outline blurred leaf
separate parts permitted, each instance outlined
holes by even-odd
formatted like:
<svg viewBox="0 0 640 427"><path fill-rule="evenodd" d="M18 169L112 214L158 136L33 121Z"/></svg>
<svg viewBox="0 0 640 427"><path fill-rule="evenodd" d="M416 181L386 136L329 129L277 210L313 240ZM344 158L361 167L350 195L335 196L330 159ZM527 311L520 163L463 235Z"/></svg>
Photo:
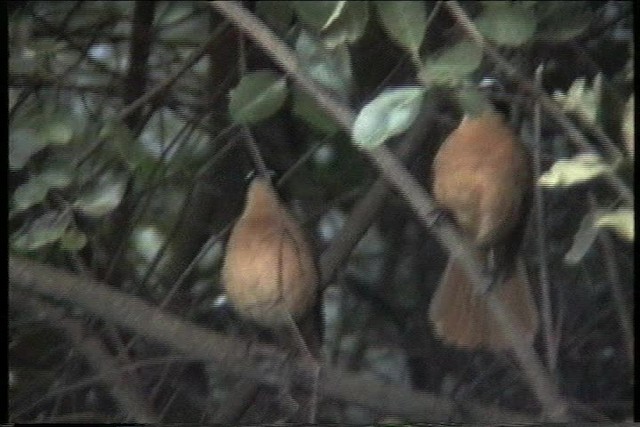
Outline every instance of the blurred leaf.
<svg viewBox="0 0 640 427"><path fill-rule="evenodd" d="M333 91L343 99L347 99L350 93L353 82L353 74L351 64L351 58L347 46L341 45L333 49L328 49L322 44L318 38L307 32L301 31L296 44L296 52L303 68L311 78L325 87Z"/></svg>
<svg viewBox="0 0 640 427"><path fill-rule="evenodd" d="M580 1L574 1L570 2L562 1L551 1L547 2L537 2L535 11L538 22L538 29L536 33L536 39L558 43L567 41L576 37L583 33L589 26L593 19L593 15L586 4L586 2Z"/></svg>
<svg viewBox="0 0 640 427"><path fill-rule="evenodd" d="M300 118L310 125L324 133L330 134L336 132L339 128L335 121L321 108L316 103L312 97L306 93L300 90L296 90L293 94L293 105L292 110L293 114Z"/></svg>
<svg viewBox="0 0 640 427"><path fill-rule="evenodd" d="M567 93L563 93L559 91L554 92L553 97L557 102L559 102L565 111L573 112L579 115L585 120L594 125L598 116L598 111L600 106L602 90L602 76L599 72L596 76L591 87L587 87L585 78L578 78L572 84Z"/></svg>
<svg viewBox="0 0 640 427"><path fill-rule="evenodd" d="M406 49L413 55L417 57L425 35L427 19L425 2L417 1L376 1L376 5L379 17L383 27L391 39Z"/></svg>
<svg viewBox="0 0 640 427"><path fill-rule="evenodd" d="M339 16L322 31L322 42L327 48L332 49L338 46L346 43L351 44L361 38L364 33L368 19L368 10L369 12L368 2L364 1L347 1Z"/></svg>
<svg viewBox="0 0 640 427"><path fill-rule="evenodd" d="M327 27L338 18L345 6L346 1L294 1L293 4L297 15L302 21L313 29L319 31Z"/></svg>
<svg viewBox="0 0 640 427"><path fill-rule="evenodd" d="M35 130L26 128L17 128L19 129L14 129L9 132L9 161L11 170L21 170L32 156L46 146L46 141Z"/></svg>
<svg viewBox="0 0 640 427"><path fill-rule="evenodd" d="M462 109L467 116L476 117L480 115L487 109L492 107L492 105L486 94L475 85L462 85L456 92L456 96Z"/></svg>
<svg viewBox="0 0 640 427"><path fill-rule="evenodd" d="M27 182L19 186L15 191L13 197L13 212L18 213L30 208L31 207L42 202L45 198L48 192L49 188L44 182L39 179L32 179Z"/></svg>
<svg viewBox="0 0 640 427"><path fill-rule="evenodd" d="M71 252L75 252L81 250L86 244L88 240L85 234L77 230L70 228L64 233L60 239L60 245L61 249Z"/></svg>
<svg viewBox="0 0 640 427"><path fill-rule="evenodd" d="M108 151L117 154L130 170L135 170L141 165L151 163L155 163L155 158L148 153L141 144L138 137L137 139L125 123L119 120L112 119L105 122L98 135L98 139L105 142Z"/></svg>
<svg viewBox="0 0 640 427"><path fill-rule="evenodd" d="M557 161L547 172L543 173L539 179L538 184L544 187L566 187L576 185L588 181L606 173L613 173L613 166L603 162L600 156L588 153L586 154L580 154L570 159L565 159Z"/></svg>
<svg viewBox="0 0 640 427"><path fill-rule="evenodd" d="M605 227L612 228L615 233L626 241L633 242L634 238L634 210L627 208L621 208L616 211L604 213L596 220L595 227Z"/></svg>
<svg viewBox="0 0 640 427"><path fill-rule="evenodd" d="M125 180L111 176L108 176L101 179L98 185L78 198L72 206L87 215L94 217L99 217L107 214L114 210L120 203L125 191Z"/></svg>
<svg viewBox="0 0 640 427"><path fill-rule="evenodd" d="M529 8L517 3L507 2L485 2L483 12L474 20L479 31L487 38L500 45L516 47L524 44L531 40L536 28L536 18L533 11Z"/></svg>
<svg viewBox="0 0 640 427"><path fill-rule="evenodd" d="M428 84L441 84L454 86L458 84L466 78L480 66L483 56L483 51L474 42L464 40L456 44L428 57L423 68L420 73L420 77Z"/></svg>
<svg viewBox="0 0 640 427"><path fill-rule="evenodd" d="M287 95L287 88L285 78L278 75L270 71L256 71L246 74L235 88L230 91L229 112L234 122L241 124L254 124L271 116L277 112L282 106Z"/></svg>
<svg viewBox="0 0 640 427"><path fill-rule="evenodd" d="M71 213L69 209L62 212L56 211L49 211L34 221L24 230L19 231L14 234L13 247L20 250L35 250L52 243L61 238L70 223L71 217Z"/></svg>
<svg viewBox="0 0 640 427"><path fill-rule="evenodd" d="M408 87L404 88L387 89L361 109L355 121L352 133L353 143L362 148L372 149L383 143L389 138L399 134L408 129L415 119L420 110L425 90L421 87Z"/></svg>
<svg viewBox="0 0 640 427"><path fill-rule="evenodd" d="M148 262L152 261L156 256L164 243L165 239L161 232L154 226L144 226L136 228L134 235L134 244L139 254Z"/></svg>
<svg viewBox="0 0 640 427"><path fill-rule="evenodd" d="M581 222L580 226L573 239L573 243L569 251L565 254L564 261L570 265L577 265L584 257L593 244L597 236L598 230L595 226L596 219L603 213L600 209L586 214Z"/></svg>
<svg viewBox="0 0 640 427"><path fill-rule="evenodd" d="M66 145L72 140L74 133L74 129L77 125L76 120L69 111L58 110L44 119L43 125L39 132L48 144L49 143L55 145Z"/></svg>
<svg viewBox="0 0 640 427"><path fill-rule="evenodd" d="M284 34L291 24L293 17L293 11L291 2L285 1L264 0L256 2L256 14L270 27L277 33Z"/></svg>
<svg viewBox="0 0 640 427"><path fill-rule="evenodd" d="M63 188L70 184L71 180L70 174L62 170L50 169L41 174L33 177L24 184L20 185L15 191L13 197L14 204L13 208L15 212L21 212L43 201L47 194L50 188Z"/></svg>

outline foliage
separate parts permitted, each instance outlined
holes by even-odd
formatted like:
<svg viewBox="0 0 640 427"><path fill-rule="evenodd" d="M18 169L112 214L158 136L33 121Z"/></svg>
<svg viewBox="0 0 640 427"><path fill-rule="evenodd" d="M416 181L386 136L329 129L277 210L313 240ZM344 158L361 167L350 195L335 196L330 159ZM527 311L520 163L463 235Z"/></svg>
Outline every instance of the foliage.
<svg viewBox="0 0 640 427"><path fill-rule="evenodd" d="M431 334L424 314L445 257L399 198L390 195L375 213L355 209L380 173L361 154L406 134L434 105L439 112L420 149L405 164L427 189L431 154L459 117L450 113L453 108L472 114L487 102L474 83L489 75L507 83L506 100L522 113L514 115L523 135L532 135L535 99L516 88L527 86L495 65L494 59L473 40L444 3L413 1L264 1L243 3L297 54L297 70L320 85L328 96L354 109L356 119L350 134L253 41L219 16L208 2L34 2L8 3L9 63L9 240L11 253L55 265L150 302L204 327L229 332L234 318L223 309L219 279L224 233L240 210L245 188L243 179L254 166L240 131L249 129L267 167L285 173L284 200L297 200L295 213L323 249L341 242L349 214L375 217L366 238L341 261L340 284L325 291L328 361L379 378L445 395L464 391L465 400L500 403L512 410L531 413L537 409L520 373L508 366L498 366L481 353L467 369L455 349L444 348ZM631 409L615 405L631 401L630 371L611 282L616 275L626 298L632 290L633 205L608 184L612 177L630 188L633 165L633 60L631 2L461 2L486 42L531 82L538 66L543 64L541 83L594 149L587 155L570 144L565 130L545 111L539 144L543 172L538 181L544 200L543 234L553 300L554 339L559 343L556 375L567 398L599 406L599 419L627 420ZM228 404L236 383L217 367L202 367L117 328L107 319L95 319L64 295L44 302L63 309L62 317L78 323L86 335L104 344L103 357L125 372L112 384L108 375L96 376L66 328L12 302L10 309L9 415L12 422L120 422L133 417L128 397L140 393L162 422L218 422L211 414ZM345 397L346 403L320 405L320 422L370 423L382 415L375 404L364 410ZM613 231L615 256L597 244L606 229ZM277 422L249 413L228 423ZM540 255L527 246L528 256L538 273ZM601 260L613 256L615 275ZM609 145L621 152L612 157ZM129 381L134 391L121 388Z"/></svg>

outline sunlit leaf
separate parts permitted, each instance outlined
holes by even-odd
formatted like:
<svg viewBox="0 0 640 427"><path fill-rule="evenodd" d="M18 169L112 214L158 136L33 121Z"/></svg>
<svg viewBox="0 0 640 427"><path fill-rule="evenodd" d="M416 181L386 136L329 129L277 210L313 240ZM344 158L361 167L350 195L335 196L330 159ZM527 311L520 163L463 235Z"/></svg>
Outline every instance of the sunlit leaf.
<svg viewBox="0 0 640 427"><path fill-rule="evenodd" d="M600 106L602 91L602 74L597 74L591 86L587 86L585 78L579 78L574 81L568 91L565 94L560 91L556 91L553 96L556 101L560 103L565 111L573 112L579 115L588 122L594 124L598 116L598 111Z"/></svg>
<svg viewBox="0 0 640 427"><path fill-rule="evenodd" d="M576 185L593 179L607 173L611 173L613 170L612 166L603 162L601 157L594 154L587 153L578 155L570 159L563 159L558 161L546 172L539 178L538 185L545 187L563 187Z"/></svg>
<svg viewBox="0 0 640 427"><path fill-rule="evenodd" d="M409 128L419 113L425 91L423 87L408 87L402 88L387 89L377 97L362 108L355 121L352 133L353 142L358 146L369 149L375 148L391 137L400 134Z"/></svg>
<svg viewBox="0 0 640 427"><path fill-rule="evenodd" d="M630 242L634 241L634 209L622 208L613 212L609 212L601 215L596 222L596 227L605 227L610 228L620 237Z"/></svg>

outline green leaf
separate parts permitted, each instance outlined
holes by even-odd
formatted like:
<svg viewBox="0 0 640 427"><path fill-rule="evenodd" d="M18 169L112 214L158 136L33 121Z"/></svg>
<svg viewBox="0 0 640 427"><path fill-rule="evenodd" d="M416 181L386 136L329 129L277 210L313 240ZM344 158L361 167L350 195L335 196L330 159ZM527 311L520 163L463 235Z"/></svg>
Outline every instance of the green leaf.
<svg viewBox="0 0 640 427"><path fill-rule="evenodd" d="M364 33L368 19L368 10L369 12L368 2L364 1L347 1L339 16L328 25L322 32L322 42L327 48L332 49L338 46L346 43L351 44L361 38Z"/></svg>
<svg viewBox="0 0 640 427"><path fill-rule="evenodd" d="M567 41L576 37L583 33L589 26L593 19L593 14L588 8L587 2L579 1L574 1L570 2L562 1L551 1L547 2L537 2L536 12L536 16L538 20L538 28L535 38L549 42L559 43Z"/></svg>
<svg viewBox="0 0 640 427"><path fill-rule="evenodd" d="M329 49L324 46L319 39L308 32L302 31L301 32L296 43L296 52L305 71L310 77L323 86L333 91L344 98L347 98L350 93L353 82L353 74L351 64L351 58L347 46L343 45L336 46L334 49Z"/></svg>
<svg viewBox="0 0 640 427"><path fill-rule="evenodd" d="M596 74L592 86L587 86L585 78L578 78L572 84L566 94L559 91L554 92L553 96L555 100L561 104L564 110L576 113L589 123L594 124L598 116L599 108L601 103L602 91L602 74Z"/></svg>
<svg viewBox="0 0 640 427"><path fill-rule="evenodd" d="M287 95L286 79L270 71L257 71L246 74L235 88L230 91L230 96L229 111L234 122L241 124L254 124L271 116L277 112L282 106Z"/></svg>
<svg viewBox="0 0 640 427"><path fill-rule="evenodd" d="M420 1L376 1L377 12L383 27L391 38L393 40L412 54L417 57L425 35L427 19L426 18L426 7L424 2Z"/></svg>
<svg viewBox="0 0 640 427"><path fill-rule="evenodd" d="M21 212L33 206L42 202L45 198L50 188L63 188L70 184L71 180L71 176L67 173L61 170L49 169L41 174L33 177L16 189L13 196L13 200L14 204L13 208L14 212Z"/></svg>
<svg viewBox="0 0 640 427"><path fill-rule="evenodd" d="M86 244L88 240L87 236L83 233L77 230L73 229L68 229L62 236L60 239L60 247L64 250L70 252L76 252L83 248Z"/></svg>
<svg viewBox="0 0 640 427"><path fill-rule="evenodd" d="M367 149L373 149L391 137L400 134L409 128L419 113L425 91L423 87L407 87L401 88L387 89L363 108L357 116L352 133L353 143Z"/></svg>
<svg viewBox="0 0 640 427"><path fill-rule="evenodd" d="M604 174L613 172L613 166L603 162L601 157L594 154L587 153L577 155L570 159L565 159L557 161L552 167L539 178L538 185L545 187L564 187L573 186L596 178Z"/></svg>
<svg viewBox="0 0 640 427"><path fill-rule="evenodd" d="M133 235L133 243L138 253L148 262L152 261L155 258L165 242L165 238L161 232L154 226L145 226L141 227L137 227Z"/></svg>
<svg viewBox="0 0 640 427"><path fill-rule="evenodd" d="M44 140L53 145L65 145L72 141L74 134L74 129L77 125L77 121L70 112L67 112L58 110L49 116L43 118L43 126L39 131Z"/></svg>
<svg viewBox="0 0 640 427"><path fill-rule="evenodd" d="M36 250L54 242L61 238L68 226L71 220L71 213L69 209L62 212L56 211L49 211L34 221L24 230L19 231L14 234L13 239L12 246L17 249L22 250Z"/></svg>
<svg viewBox="0 0 640 427"><path fill-rule="evenodd" d="M459 84L480 66L483 56L483 50L471 41L464 40L454 45L439 52L429 57L425 62L424 68L420 71L420 77L426 84L447 85L454 86Z"/></svg>
<svg viewBox="0 0 640 427"><path fill-rule="evenodd" d="M634 210L629 208L621 208L615 211L602 214L595 222L596 227L607 227L613 229L614 232L627 241L633 242L634 238Z"/></svg>
<svg viewBox="0 0 640 427"><path fill-rule="evenodd" d="M11 170L18 170L22 169L32 156L47 145L45 139L40 136L39 133L32 129L28 128L18 128L9 132L9 161Z"/></svg>
<svg viewBox="0 0 640 427"><path fill-rule="evenodd" d="M83 195L74 202L73 207L85 214L94 217L99 217L107 214L114 210L120 203L124 194L125 188L125 180L108 176L103 178L97 186Z"/></svg>
<svg viewBox="0 0 640 427"><path fill-rule="evenodd" d="M293 104L292 111L294 115L300 118L313 127L327 134L331 134L339 130L339 128L335 121L321 108L316 103L314 99L306 93L297 89L293 94Z"/></svg>
<svg viewBox="0 0 640 427"><path fill-rule="evenodd" d="M302 21L313 29L319 31L325 28L338 18L347 2L343 1L294 1L293 4L297 15Z"/></svg>
<svg viewBox="0 0 640 427"><path fill-rule="evenodd" d="M141 144L140 138L136 138L128 127L121 120L108 120L100 130L98 137L101 141L105 141L105 145L109 151L114 152L126 165L132 171L142 164L156 161L144 148ZM149 132L145 130L142 135Z"/></svg>
<svg viewBox="0 0 640 427"><path fill-rule="evenodd" d="M578 230L574 236L572 245L569 251L565 254L564 261L570 265L576 265L583 259L585 255L592 246L597 236L598 229L595 226L595 220L603 213L599 209L586 214L582 220Z"/></svg>
<svg viewBox="0 0 640 427"><path fill-rule="evenodd" d="M508 2L502 2L489 5L485 3L485 7L482 13L475 21L478 30L487 38L500 45L516 47L524 44L531 40L536 29L537 22L533 11L529 8L525 6Z"/></svg>

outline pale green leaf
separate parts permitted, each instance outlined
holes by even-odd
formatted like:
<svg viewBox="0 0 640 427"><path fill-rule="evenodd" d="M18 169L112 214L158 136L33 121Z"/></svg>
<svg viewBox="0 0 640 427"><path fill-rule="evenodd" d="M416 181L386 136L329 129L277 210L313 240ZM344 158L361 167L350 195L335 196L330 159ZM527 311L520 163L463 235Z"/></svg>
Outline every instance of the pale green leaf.
<svg viewBox="0 0 640 427"><path fill-rule="evenodd" d="M549 170L540 176L538 184L544 187L565 187L580 184L598 177L604 174L613 172L612 166L602 161L602 158L597 155L588 153L586 154L580 154L570 159L565 159L557 161Z"/></svg>
<svg viewBox="0 0 640 427"><path fill-rule="evenodd" d="M594 124L598 116L598 111L600 106L602 93L602 76L599 72L596 76L591 86L587 86L585 78L579 78L574 81L569 89L565 94L560 91L554 92L553 96L555 100L561 104L564 110L578 114L589 123Z"/></svg>
<svg viewBox="0 0 640 427"><path fill-rule="evenodd" d="M634 239L634 210L627 208L620 208L618 210L601 215L596 222L596 227L604 227L611 228L620 237L631 243Z"/></svg>
<svg viewBox="0 0 640 427"><path fill-rule="evenodd" d="M377 97L362 108L355 121L352 133L353 142L358 146L368 149L372 149L383 143L388 139L403 132L409 128L419 113L425 91L423 87L407 87L401 88L387 89Z"/></svg>

